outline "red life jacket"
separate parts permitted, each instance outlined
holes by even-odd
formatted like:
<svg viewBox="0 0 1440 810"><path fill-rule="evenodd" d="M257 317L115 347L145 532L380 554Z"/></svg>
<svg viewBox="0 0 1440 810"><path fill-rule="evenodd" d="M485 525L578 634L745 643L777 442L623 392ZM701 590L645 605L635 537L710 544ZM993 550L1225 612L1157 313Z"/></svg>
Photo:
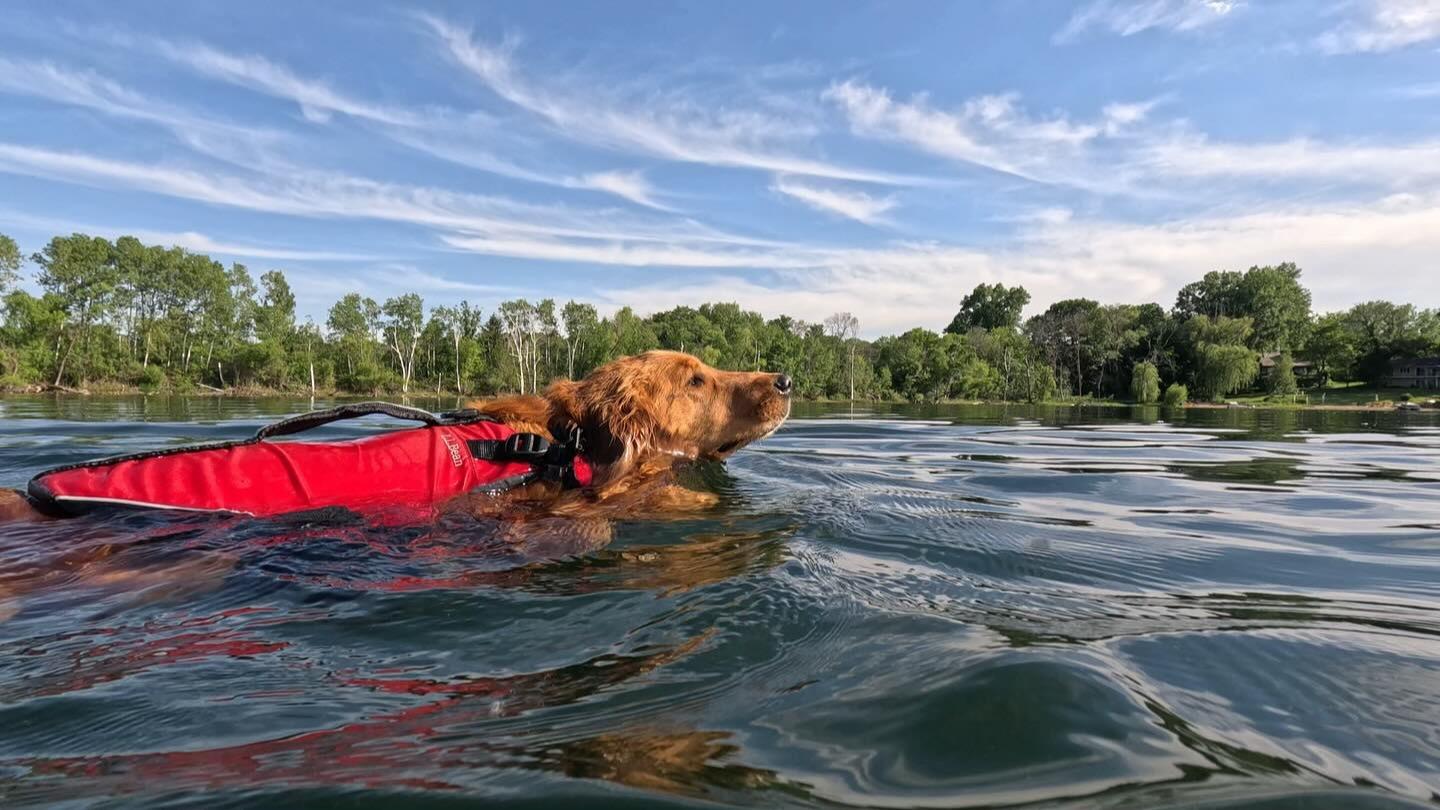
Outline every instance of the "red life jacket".
<svg viewBox="0 0 1440 810"><path fill-rule="evenodd" d="M572 487L590 485L591 468L582 457L578 430L561 445L534 434L523 434L470 410L440 415L386 403L360 403L304 414L267 426L249 440L155 451L66 466L42 472L29 481L28 494L40 509L70 514L106 504L265 516L336 507L361 513L424 512L453 497L472 491L498 492L536 480L554 480ZM353 440L330 442L271 442L270 438L298 433L333 421L376 413L423 422L425 426Z"/></svg>

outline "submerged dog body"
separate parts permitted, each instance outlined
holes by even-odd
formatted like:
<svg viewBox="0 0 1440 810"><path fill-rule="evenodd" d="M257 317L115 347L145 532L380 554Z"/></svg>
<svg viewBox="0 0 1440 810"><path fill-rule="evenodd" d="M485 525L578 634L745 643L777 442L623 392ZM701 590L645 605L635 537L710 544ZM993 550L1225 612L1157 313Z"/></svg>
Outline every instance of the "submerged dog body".
<svg viewBox="0 0 1440 810"><path fill-rule="evenodd" d="M683 353L658 351L621 359L602 367L580 382L556 381L541 395L515 396L472 404L475 410L517 432L540 434L553 442L583 438L585 459L595 474L583 490L562 490L560 483L533 483L496 497L488 495L463 496L440 506L442 512L464 511L521 521L539 516L599 517L693 508L714 502L712 497L680 490L668 483L669 473L686 460L721 459L754 440L774 431L788 415L791 384L785 375L718 371ZM0 518L40 517L18 493L0 492ZM386 492L385 480L376 480L374 492ZM254 514L265 513L252 505Z"/></svg>
<svg viewBox="0 0 1440 810"><path fill-rule="evenodd" d="M440 506L441 515L470 515L496 521L500 538L526 558L551 558L593 551L609 543L614 519L662 518L714 506L717 497L677 486L675 472L697 460L719 460L778 429L789 415L791 382L784 374L726 372L713 369L692 356L676 352L655 351L611 362L580 381L556 381L543 394L505 397L471 404L474 409L520 433L537 433L552 441L568 439L578 428L593 475L589 487L566 489L560 482L538 481L495 495L477 493L459 496ZM0 621L18 605L16 598L51 583L72 586L79 583L135 590L197 577L193 560L166 567L134 568L124 560L125 538L66 553L52 566L17 577L0 576ZM48 519L19 492L0 489L0 521ZM233 560L223 555L212 555L226 564L211 566L203 579L217 585Z"/></svg>

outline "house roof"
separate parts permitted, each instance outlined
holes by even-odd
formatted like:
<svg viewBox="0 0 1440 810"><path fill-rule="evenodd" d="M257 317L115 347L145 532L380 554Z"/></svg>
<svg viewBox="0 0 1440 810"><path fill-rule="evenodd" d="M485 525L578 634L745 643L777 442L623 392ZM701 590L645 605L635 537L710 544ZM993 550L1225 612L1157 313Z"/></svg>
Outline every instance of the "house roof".
<svg viewBox="0 0 1440 810"><path fill-rule="evenodd" d="M1259 365L1263 368L1273 368L1275 365L1281 353L1279 352L1270 352L1260 354ZM1304 359L1292 357L1292 368L1308 368L1312 366L1312 362Z"/></svg>
<svg viewBox="0 0 1440 810"><path fill-rule="evenodd" d="M1411 367L1426 368L1440 366L1440 356L1433 357L1397 359L1391 362L1392 369L1407 367Z"/></svg>

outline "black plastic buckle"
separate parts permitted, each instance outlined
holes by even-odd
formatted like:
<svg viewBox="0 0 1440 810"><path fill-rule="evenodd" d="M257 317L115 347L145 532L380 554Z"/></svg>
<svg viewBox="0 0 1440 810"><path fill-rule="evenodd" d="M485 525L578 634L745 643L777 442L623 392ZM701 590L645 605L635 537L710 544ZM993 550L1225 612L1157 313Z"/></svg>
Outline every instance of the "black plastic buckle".
<svg viewBox="0 0 1440 810"><path fill-rule="evenodd" d="M514 433L506 439L504 445L504 454L506 458L521 460L539 460L544 458L550 450L550 443L541 435L529 433Z"/></svg>

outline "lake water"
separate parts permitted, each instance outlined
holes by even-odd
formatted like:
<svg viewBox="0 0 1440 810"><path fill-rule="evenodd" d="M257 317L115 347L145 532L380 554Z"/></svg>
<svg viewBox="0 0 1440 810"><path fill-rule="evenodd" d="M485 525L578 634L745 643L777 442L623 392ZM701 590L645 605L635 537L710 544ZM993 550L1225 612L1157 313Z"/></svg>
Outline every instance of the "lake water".
<svg viewBox="0 0 1440 810"><path fill-rule="evenodd" d="M357 806L671 807L728 805L762 807L1426 807L1440 795L1440 421L1435 414L1096 410L959 407L850 409L804 406L778 435L696 476L724 505L703 519L622 524L608 549L553 559L518 557L475 522L391 529L132 513L0 528L0 583L62 568L27 598L1 605L0 720L0 806ZM308 401L0 399L0 484L18 486L49 465L179 443L239 438ZM109 543L115 570L164 572L141 580L74 579L60 562ZM326 430L346 436L384 427L370 423Z"/></svg>

